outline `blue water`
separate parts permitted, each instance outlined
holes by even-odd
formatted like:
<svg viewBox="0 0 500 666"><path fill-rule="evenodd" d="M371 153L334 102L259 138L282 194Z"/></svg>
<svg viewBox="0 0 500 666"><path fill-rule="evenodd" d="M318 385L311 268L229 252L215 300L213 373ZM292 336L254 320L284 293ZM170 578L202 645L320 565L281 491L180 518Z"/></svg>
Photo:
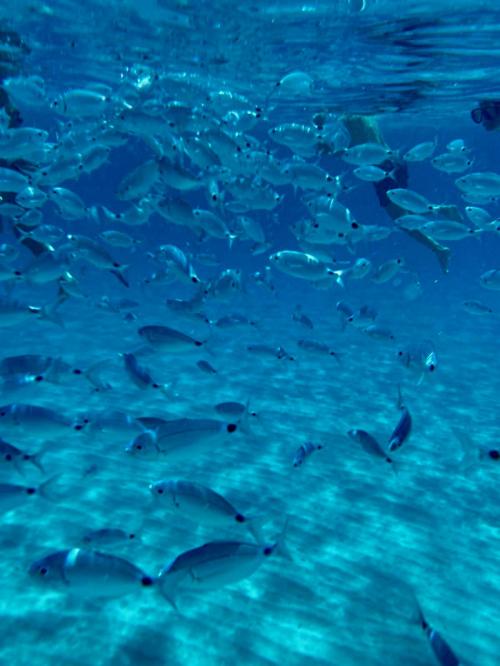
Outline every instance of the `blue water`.
<svg viewBox="0 0 500 666"><path fill-rule="evenodd" d="M439 240L451 252L448 272L443 271L431 250L400 230L378 201L373 184L359 180L340 153L315 147L307 157L272 140L268 130L288 122L312 128L313 115L321 113L332 123L355 113L374 121L397 158L420 142L436 141L435 156L459 138L473 164L461 174L434 169L430 159L408 163L408 186L436 205L453 205L463 224L472 228L464 207L478 205L500 218L497 198L476 204L465 201L454 180L470 172L497 172L500 135L471 122L470 111L483 99L499 99L498 12L488 3L371 0L297 3L160 1L75 3L67 0L1 3L0 66L3 87L20 86L10 100L22 117L18 126L47 130L44 157L22 162L6 158L1 166L21 173L49 196L38 223L54 225L61 237L37 248L56 258L56 276L30 278L35 255L20 237L16 215L3 208L0 239L19 255L1 262L0 333L1 417L18 404L52 408L65 422L59 429L22 417L0 420L0 437L29 455L40 454L43 471L28 461L19 470L2 460L0 607L2 626L0 664L85 666L232 666L327 666L449 666L422 627L418 607L465 666L499 665L498 464L487 452L498 450L498 373L499 293L480 284L483 273L500 267L500 239L494 225L461 240ZM259 253L237 230L231 179L247 175L246 188L263 185L252 151L268 152L283 164L302 159L343 180L339 201L362 227L381 226L394 231L383 240L306 247L290 227L310 217L304 201L321 193L290 183L266 186L284 198L272 211L249 206L244 213L261 225L267 246ZM224 585L223 574L242 565L230 557L210 590L199 589L201 573L193 567L176 595L177 610L161 595L160 570L186 551L217 540L250 543L256 572ZM126 447L145 430L138 417L210 419L237 423L236 434L218 436L175 461L162 452L149 456L127 454ZM164 479L182 479L210 487L262 525L259 544L244 525L209 526L192 513L153 503L149 485ZM65 559L45 579L29 573L32 563L61 550L92 561L92 551L84 548L84 534L104 527L136 534L135 540L95 544L95 549L133 564L154 581L150 587L127 579L127 593L109 594L114 569L97 576L94 564L83 572ZM123 215L140 200L116 195L124 176L150 159L164 165L173 138L180 156L173 164L198 178L199 186L184 192L159 180L143 195L153 211L145 224L134 226L108 220L104 209ZM121 137L99 169L47 183L41 176L63 146L76 164L91 143L106 145L105 129ZM346 270L342 285L299 278L278 270L269 256L287 249L316 255L332 270ZM174 223L157 212L158 201L178 199L219 216L232 240ZM238 142L248 165L239 172L229 155L204 168L189 158L188 141L196 137L211 148L206 132L217 128ZM7 374L1 359L24 354L51 356L70 364L56 381L38 370ZM172 352L148 346L137 330L151 324L171 327L204 344ZM103 111L67 115L52 105L78 90L97 90L110 100ZM365 304L377 311L375 322L393 333L392 339L372 339L362 326L341 320L337 302L347 302L356 314ZM157 253L167 243L185 252L203 286L179 280ZM413 421L412 432L398 451L385 450L399 418L398 386ZM75 234L89 238L124 269L128 287L73 240ZM60 186L79 196L87 210L74 220L52 202L51 188ZM123 353L132 352L161 388L138 387L123 365ZM164 123L164 133L122 127L125 109ZM202 319L173 311L165 301L195 297L203 289ZM365 450L346 434L354 428L369 431L393 462ZM312 78L310 90L276 92L276 83L297 70ZM381 285L371 280L377 266L397 258L404 259L404 269ZM226 269L238 270L242 282L222 293L212 286ZM99 235L110 228L129 235L131 247L112 247ZM216 404L236 400L247 410L243 418L220 416ZM308 440L322 446L299 467L292 466L296 450ZM222 329L215 321L236 312L252 322ZM370 261L373 269L359 280L348 271L360 257ZM234 118L259 108L258 117L240 134ZM173 124L172 101L186 106L185 125ZM419 345L436 356L434 372L414 351ZM35 77L43 92L34 100L21 86ZM8 132L9 117L1 114L0 159ZM292 318L297 304L312 323L312 330ZM15 299L19 318L7 321L3 307ZM475 315L463 305L477 300L489 310ZM209 178L218 182L219 201L210 201ZM324 345L314 354L298 342L303 340ZM151 275L166 268L170 278L156 283ZM202 359L217 371L207 375L196 364ZM50 319L28 312L28 306L44 308ZM69 273L75 287L60 297ZM268 354L251 352L252 345L268 345ZM12 484L25 487L12 503ZM408 369L400 360L409 351L414 354ZM283 538L287 547L263 553ZM233 101L220 101L219 92L234 94Z"/></svg>

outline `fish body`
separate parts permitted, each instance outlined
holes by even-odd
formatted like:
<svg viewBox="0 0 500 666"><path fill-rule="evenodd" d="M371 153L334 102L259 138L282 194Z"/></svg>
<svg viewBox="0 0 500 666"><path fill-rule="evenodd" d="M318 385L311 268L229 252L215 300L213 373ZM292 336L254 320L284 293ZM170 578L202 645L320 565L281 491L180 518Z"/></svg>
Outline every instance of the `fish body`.
<svg viewBox="0 0 500 666"><path fill-rule="evenodd" d="M410 435L412 427L412 418L408 409L403 405L401 409L401 413L400 418L389 439L388 444L388 451L393 452L400 448Z"/></svg>
<svg viewBox="0 0 500 666"><path fill-rule="evenodd" d="M487 289L494 290L500 290L500 269L492 269L485 272L480 276L479 281L482 287Z"/></svg>
<svg viewBox="0 0 500 666"><path fill-rule="evenodd" d="M240 512L224 497L210 488L201 484L184 480L162 480L149 486L150 491L155 499L155 504L177 512L195 523L220 528L225 528L246 523L248 519Z"/></svg>
<svg viewBox="0 0 500 666"><path fill-rule="evenodd" d="M147 325L138 329L138 334L146 340L154 348L162 352L175 353L191 351L198 349L203 346L205 342L197 340L182 332L166 326L158 325Z"/></svg>
<svg viewBox="0 0 500 666"><path fill-rule="evenodd" d="M206 452L212 445L216 445L225 441L227 437L237 431L238 427L236 423L228 423L213 419L179 418L181 419L166 420L159 425L137 435L126 448L126 452L135 456L149 458L167 458L171 462L182 461L198 454Z"/></svg>
<svg viewBox="0 0 500 666"><path fill-rule="evenodd" d="M298 448L295 452L293 458L293 465L295 468L300 466L304 464L314 451L321 450L324 446L320 444L315 444L311 441L307 441Z"/></svg>
<svg viewBox="0 0 500 666"><path fill-rule="evenodd" d="M374 436L364 430L356 429L352 429L347 433L350 438L360 444L364 451L373 456L384 459L387 463L392 463L392 459L389 457L384 449Z"/></svg>
<svg viewBox="0 0 500 666"><path fill-rule="evenodd" d="M38 405L19 403L12 403L0 407L0 426L7 429L20 428L37 435L47 437L60 435L69 431L72 424L68 419L58 412L50 408L44 407Z"/></svg>
<svg viewBox="0 0 500 666"><path fill-rule="evenodd" d="M237 541L214 541L184 552L162 569L159 575L158 582L161 593L176 608L175 598L180 589L201 591L218 589L249 577L262 565L267 558L275 553L279 544L262 545Z"/></svg>
<svg viewBox="0 0 500 666"><path fill-rule="evenodd" d="M102 599L114 598L138 591L142 588L153 586L155 581L142 570L124 558L94 550L75 548L74 549L58 551L32 563L29 569L29 573L32 578L45 585L68 592L78 597Z"/></svg>

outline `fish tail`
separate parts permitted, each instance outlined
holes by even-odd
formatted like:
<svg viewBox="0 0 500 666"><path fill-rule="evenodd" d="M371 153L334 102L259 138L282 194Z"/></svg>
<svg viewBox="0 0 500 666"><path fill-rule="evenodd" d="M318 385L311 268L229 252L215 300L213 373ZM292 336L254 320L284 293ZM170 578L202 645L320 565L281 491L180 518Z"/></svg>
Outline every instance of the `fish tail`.
<svg viewBox="0 0 500 666"><path fill-rule="evenodd" d="M42 483L38 488L38 493L47 500L55 502L61 499L61 493L56 491L57 486L62 475L58 474L51 477Z"/></svg>
<svg viewBox="0 0 500 666"><path fill-rule="evenodd" d="M164 600L166 600L179 615L181 615L175 598L175 587L170 585L166 585L164 577L159 576L156 580L158 584L158 588L160 593Z"/></svg>
<svg viewBox="0 0 500 666"><path fill-rule="evenodd" d="M275 546L276 552L278 553L288 560L293 561L292 555L286 543L286 538L288 530L289 524L289 516L286 516L285 522L281 531L276 541Z"/></svg>
<svg viewBox="0 0 500 666"><path fill-rule="evenodd" d="M57 311L57 309L61 303L60 299L57 299L53 305L47 306L43 306L40 310L39 315L40 319L48 321L62 328L65 328L65 324L64 320L61 315Z"/></svg>
<svg viewBox="0 0 500 666"><path fill-rule="evenodd" d="M115 276L121 284L128 288L130 287L130 284L125 274L125 270L129 267L126 265L111 269L110 270L109 272Z"/></svg>
<svg viewBox="0 0 500 666"><path fill-rule="evenodd" d="M46 451L47 450L43 450L39 452L30 456L29 461L43 474L47 473L41 461L42 457L45 455Z"/></svg>

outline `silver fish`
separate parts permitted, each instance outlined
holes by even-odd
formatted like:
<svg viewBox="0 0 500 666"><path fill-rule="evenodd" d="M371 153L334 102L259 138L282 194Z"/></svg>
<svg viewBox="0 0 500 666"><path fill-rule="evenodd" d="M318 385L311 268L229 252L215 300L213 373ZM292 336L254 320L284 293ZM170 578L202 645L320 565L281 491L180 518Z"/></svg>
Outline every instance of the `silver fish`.
<svg viewBox="0 0 500 666"><path fill-rule="evenodd" d="M82 597L102 599L119 597L146 588L154 586L156 580L141 569L127 560L113 555L94 550L75 548L54 552L32 563L29 569L29 573L32 578L45 585Z"/></svg>

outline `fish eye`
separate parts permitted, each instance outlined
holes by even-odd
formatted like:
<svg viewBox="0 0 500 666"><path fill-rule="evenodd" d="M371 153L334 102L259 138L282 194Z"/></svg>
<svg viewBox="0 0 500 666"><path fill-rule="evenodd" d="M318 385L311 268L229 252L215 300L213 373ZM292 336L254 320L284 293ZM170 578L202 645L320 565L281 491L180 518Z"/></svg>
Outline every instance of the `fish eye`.
<svg viewBox="0 0 500 666"><path fill-rule="evenodd" d="M159 494L163 494L164 493L164 489L162 487L158 487L157 489L157 493Z"/></svg>
<svg viewBox="0 0 500 666"><path fill-rule="evenodd" d="M273 550L273 548L269 546L264 548L263 553L266 556L268 556L272 554Z"/></svg>
<svg viewBox="0 0 500 666"><path fill-rule="evenodd" d="M81 370L76 368L76 369L73 370L73 374L78 375L82 374L82 371Z"/></svg>
<svg viewBox="0 0 500 666"><path fill-rule="evenodd" d="M6 412L5 411L1 411L0 413L0 417L1 415L2 417L6 415Z"/></svg>
<svg viewBox="0 0 500 666"><path fill-rule="evenodd" d="M488 456L493 460L499 460L500 458L500 451L495 449L488 451Z"/></svg>
<svg viewBox="0 0 500 666"><path fill-rule="evenodd" d="M231 423L227 425L227 432L232 433L237 430L237 425Z"/></svg>
<svg viewBox="0 0 500 666"><path fill-rule="evenodd" d="M12 455L10 454L6 454L5 456L5 460L10 461L12 460Z"/></svg>
<svg viewBox="0 0 500 666"><path fill-rule="evenodd" d="M143 448L141 444L135 444L134 448L137 450L142 450L142 448Z"/></svg>
<svg viewBox="0 0 500 666"><path fill-rule="evenodd" d="M39 375L34 378L34 381L39 382L43 381L44 377L41 375Z"/></svg>
<svg viewBox="0 0 500 666"><path fill-rule="evenodd" d="M351 225L352 230L353 229L355 229L359 228L359 224L355 222L354 221Z"/></svg>
<svg viewBox="0 0 500 666"><path fill-rule="evenodd" d="M134 533L130 533L128 536L129 539L131 540L135 539L136 535Z"/></svg>
<svg viewBox="0 0 500 666"><path fill-rule="evenodd" d="M39 574L42 576L44 576L48 573L48 569L45 567L41 567L39 570Z"/></svg>
<svg viewBox="0 0 500 666"><path fill-rule="evenodd" d="M235 517L236 522L241 523L245 522L245 517L241 514L237 514Z"/></svg>
<svg viewBox="0 0 500 666"><path fill-rule="evenodd" d="M434 371L436 366L434 365L436 364L430 364L429 367L429 371L432 372Z"/></svg>
<svg viewBox="0 0 500 666"><path fill-rule="evenodd" d="M36 492L36 488L32 487L28 487L27 489L26 487L26 494L30 495L34 495Z"/></svg>

